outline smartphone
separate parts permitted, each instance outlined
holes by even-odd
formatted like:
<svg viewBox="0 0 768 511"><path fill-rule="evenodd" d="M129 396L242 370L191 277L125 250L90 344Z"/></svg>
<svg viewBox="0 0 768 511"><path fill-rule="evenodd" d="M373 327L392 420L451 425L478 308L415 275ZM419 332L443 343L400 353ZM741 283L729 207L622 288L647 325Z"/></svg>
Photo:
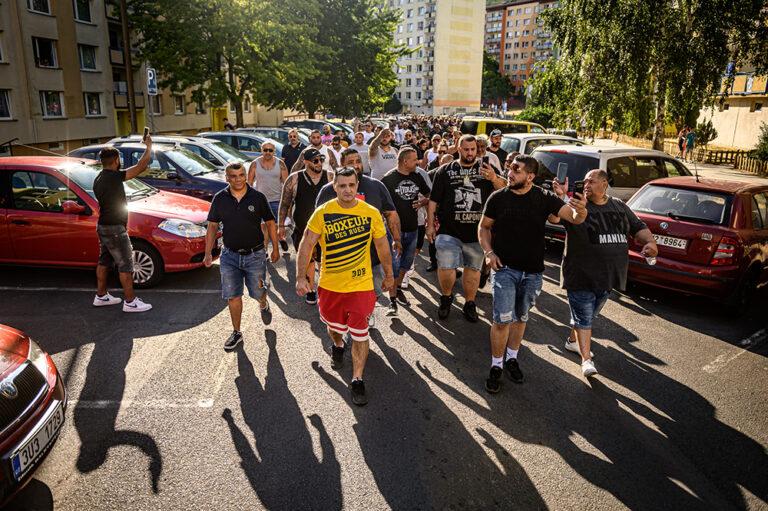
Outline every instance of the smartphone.
<svg viewBox="0 0 768 511"><path fill-rule="evenodd" d="M489 155L488 157L487 155L482 157L482 163L484 164L488 164L489 162Z"/></svg>
<svg viewBox="0 0 768 511"><path fill-rule="evenodd" d="M560 162L557 167L556 177L558 182L562 184L565 180L567 176L568 163Z"/></svg>
<svg viewBox="0 0 768 511"><path fill-rule="evenodd" d="M573 191L575 195L577 193L583 196L584 192L584 181L576 181L574 184L574 188Z"/></svg>
<svg viewBox="0 0 768 511"><path fill-rule="evenodd" d="M144 127L143 136L142 141L146 140L146 138L149 134L150 130L149 131L149 127Z"/></svg>

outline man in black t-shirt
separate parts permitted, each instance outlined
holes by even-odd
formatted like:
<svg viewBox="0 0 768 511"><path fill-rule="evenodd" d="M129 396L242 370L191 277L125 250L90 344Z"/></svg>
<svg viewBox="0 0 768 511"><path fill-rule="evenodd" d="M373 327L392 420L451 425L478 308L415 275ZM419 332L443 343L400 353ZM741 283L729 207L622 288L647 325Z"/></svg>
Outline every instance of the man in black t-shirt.
<svg viewBox="0 0 768 511"><path fill-rule="evenodd" d="M305 148L306 146L300 142L298 130L295 128L291 128L288 133L288 137L289 143L283 146L281 155L289 173L298 159L301 153ZM284 251L288 249L283 247Z"/></svg>
<svg viewBox="0 0 768 511"><path fill-rule="evenodd" d="M517 359L529 312L541 290L544 266L545 225L550 214L573 224L582 223L587 215L585 198L578 196L571 199L568 204L551 192L532 184L538 170L538 162L530 156L520 155L506 162L508 186L493 193L487 201L478 230L478 235L485 257L486 264L492 269L493 307L493 321L490 332L492 360L490 374L486 382L487 392L494 393L500 391L501 375L504 370L512 381L520 383L524 380Z"/></svg>
<svg viewBox="0 0 768 511"><path fill-rule="evenodd" d="M496 129L490 133L490 144L487 151L493 154L498 158L500 163L505 164L508 154L505 150L501 148L501 144L503 136L500 130Z"/></svg>
<svg viewBox="0 0 768 511"><path fill-rule="evenodd" d="M152 149L151 137L147 135L144 139L146 150L135 166L121 172L120 152L112 146L101 150L99 156L103 168L96 177L93 186L94 194L99 204L99 215L97 228L100 250L97 268L97 293L93 301L93 306L105 306L119 304L121 299L110 295L107 290L107 279L110 268L116 265L125 298L123 305L123 312L142 312L150 310L152 306L135 297L133 286L133 248L127 231L128 215L127 202L123 182L134 178L145 171L151 159Z"/></svg>
<svg viewBox="0 0 768 511"><path fill-rule="evenodd" d="M415 255L418 236L418 209L426 205L430 194L430 186L416 170L418 163L417 153L412 147L406 146L398 152L398 166L385 174L381 180L386 187L393 200L400 221L401 233L401 250L399 255L394 258L394 272L396 287L390 290L390 302L388 315L392 316L397 315L397 302L406 306L410 305L401 288L403 278L413 264ZM425 198L419 200L419 193Z"/></svg>
<svg viewBox="0 0 768 511"><path fill-rule="evenodd" d="M222 290L222 297L228 301L228 306L233 327L233 332L225 342L224 349L228 351L233 350L242 340L240 326L243 306L242 299L244 282L251 297L259 301L262 319L266 325L272 320L266 293L266 251L261 224L265 222L272 246L271 261L276 262L280 257L275 219L265 195L251 187L247 183L245 167L240 163L231 163L225 170L228 186L214 195L208 216L204 265L209 268L212 264L212 254L220 223L222 227L223 249L220 258L220 267Z"/></svg>
<svg viewBox="0 0 768 511"><path fill-rule="evenodd" d="M495 172L492 167L476 158L477 150L476 136L464 134L458 141L459 159L439 167L435 174L427 212L426 239L435 242L441 295L438 316L442 320L448 316L453 299L452 291L456 278L456 269L463 267L463 284L465 303L463 310L466 320L477 323L478 319L475 302L484 255L477 240L477 228L485 202L494 190L502 188L507 182ZM439 231L435 226L436 212L439 223Z"/></svg>

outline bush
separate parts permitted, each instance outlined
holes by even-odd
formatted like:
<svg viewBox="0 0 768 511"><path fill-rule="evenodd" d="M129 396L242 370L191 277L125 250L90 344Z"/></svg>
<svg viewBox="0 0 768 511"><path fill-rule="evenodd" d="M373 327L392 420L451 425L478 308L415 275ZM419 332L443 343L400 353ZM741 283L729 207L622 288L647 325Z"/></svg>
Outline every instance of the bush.
<svg viewBox="0 0 768 511"><path fill-rule="evenodd" d="M707 147L708 143L717 138L718 134L712 123L711 119L700 123L696 127L696 145Z"/></svg>
<svg viewBox="0 0 768 511"><path fill-rule="evenodd" d="M537 123L545 127L551 127L554 114L554 110L548 107L540 106L533 107L528 107L515 116L515 120L532 122Z"/></svg>
<svg viewBox="0 0 768 511"><path fill-rule="evenodd" d="M768 161L768 125L764 122L761 123L760 134L757 145L753 152L753 156L763 161Z"/></svg>

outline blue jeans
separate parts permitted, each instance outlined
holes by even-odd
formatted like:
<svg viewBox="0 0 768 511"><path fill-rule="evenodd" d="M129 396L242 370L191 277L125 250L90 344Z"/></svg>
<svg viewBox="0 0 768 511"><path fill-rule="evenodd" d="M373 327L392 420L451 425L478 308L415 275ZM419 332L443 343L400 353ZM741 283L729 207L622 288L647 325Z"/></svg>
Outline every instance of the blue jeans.
<svg viewBox="0 0 768 511"><path fill-rule="evenodd" d="M275 222L277 223L279 206L280 202L278 201L270 201L269 204L271 210L273 214Z"/></svg>
<svg viewBox="0 0 768 511"><path fill-rule="evenodd" d="M593 320L596 318L610 295L610 291L574 290L568 289L567 294L571 315L570 325L577 329L591 329Z"/></svg>
<svg viewBox="0 0 768 511"><path fill-rule="evenodd" d="M220 266L222 290L222 298L227 299L237 298L243 295L244 281L251 298L261 299L266 292L266 252L262 249L246 255L241 255L224 247L220 257Z"/></svg>
<svg viewBox="0 0 768 511"><path fill-rule="evenodd" d="M402 248L400 257L393 253L393 264L394 276L396 279L399 275L399 272L407 272L412 266L414 261L418 236L418 231L414 231L410 232L401 232L401 244Z"/></svg>
<svg viewBox="0 0 768 511"><path fill-rule="evenodd" d="M477 271L481 270L484 259L484 254L479 242L466 243L455 237L445 234L439 234L435 239L436 254L439 269L456 269L461 267L473 269Z"/></svg>
<svg viewBox="0 0 768 511"><path fill-rule="evenodd" d="M493 296L493 322L497 324L507 324L513 322L527 322L529 310L535 305L535 300L541 291L543 280L542 273L528 273L506 267L493 272L491 277Z"/></svg>

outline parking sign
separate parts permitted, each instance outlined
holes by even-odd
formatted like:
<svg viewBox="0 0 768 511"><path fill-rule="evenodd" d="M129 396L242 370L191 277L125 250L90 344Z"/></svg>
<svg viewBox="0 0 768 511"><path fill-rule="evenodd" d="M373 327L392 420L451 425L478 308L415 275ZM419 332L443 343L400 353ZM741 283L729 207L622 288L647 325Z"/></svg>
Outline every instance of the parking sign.
<svg viewBox="0 0 768 511"><path fill-rule="evenodd" d="M154 68L147 68L147 91L148 95L154 96L158 94L157 85L156 72Z"/></svg>

